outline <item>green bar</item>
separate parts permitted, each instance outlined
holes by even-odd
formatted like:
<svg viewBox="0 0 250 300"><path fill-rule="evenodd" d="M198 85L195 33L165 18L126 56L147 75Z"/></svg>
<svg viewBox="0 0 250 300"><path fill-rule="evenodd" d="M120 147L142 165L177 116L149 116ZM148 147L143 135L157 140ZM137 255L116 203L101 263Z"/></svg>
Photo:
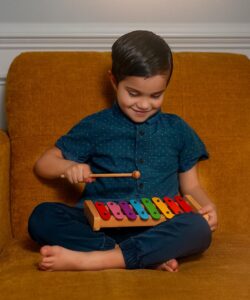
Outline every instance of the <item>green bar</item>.
<svg viewBox="0 0 250 300"><path fill-rule="evenodd" d="M150 199L146 198L142 198L141 201L150 215L151 215L152 219L159 220L161 217L161 215L155 206Z"/></svg>

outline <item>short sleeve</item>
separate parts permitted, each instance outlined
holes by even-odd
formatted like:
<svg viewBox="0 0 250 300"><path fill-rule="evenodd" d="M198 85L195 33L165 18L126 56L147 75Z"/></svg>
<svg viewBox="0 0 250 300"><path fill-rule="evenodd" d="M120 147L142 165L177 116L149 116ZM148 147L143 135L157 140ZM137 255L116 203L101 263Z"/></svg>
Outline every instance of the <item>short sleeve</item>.
<svg viewBox="0 0 250 300"><path fill-rule="evenodd" d="M183 172L187 171L193 167L198 161L204 160L209 158L209 155L204 144L200 138L197 134L185 121L181 119L179 130L181 130L182 142L182 148L179 155L179 172Z"/></svg>
<svg viewBox="0 0 250 300"><path fill-rule="evenodd" d="M88 120L84 119L77 124L66 134L62 136L56 141L55 146L61 150L64 157L66 159L81 163L87 161L91 154L93 147L93 143L92 122Z"/></svg>

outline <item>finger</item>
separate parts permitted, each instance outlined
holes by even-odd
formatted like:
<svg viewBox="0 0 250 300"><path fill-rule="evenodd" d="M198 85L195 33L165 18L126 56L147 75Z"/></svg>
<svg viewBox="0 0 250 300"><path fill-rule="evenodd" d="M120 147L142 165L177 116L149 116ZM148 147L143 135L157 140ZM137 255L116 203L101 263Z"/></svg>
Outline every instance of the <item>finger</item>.
<svg viewBox="0 0 250 300"><path fill-rule="evenodd" d="M217 228L217 224L216 221L212 220L208 220L210 221L208 222L211 230L213 231Z"/></svg>
<svg viewBox="0 0 250 300"><path fill-rule="evenodd" d="M206 212L206 208L205 210L203 207L198 210L198 211L200 214L204 214Z"/></svg>
<svg viewBox="0 0 250 300"><path fill-rule="evenodd" d="M210 217L210 212L208 211L198 211L198 214L199 212L202 216L207 215Z"/></svg>
<svg viewBox="0 0 250 300"><path fill-rule="evenodd" d="M86 179L91 179L90 174L92 173L84 171L84 173L83 178Z"/></svg>
<svg viewBox="0 0 250 300"><path fill-rule="evenodd" d="M200 214L205 214L210 212L213 210L209 207L202 207L198 212L202 213Z"/></svg>
<svg viewBox="0 0 250 300"><path fill-rule="evenodd" d="M91 172L89 170L87 171L85 170L83 174L83 181L86 183L91 183L92 181L92 177L90 177Z"/></svg>
<svg viewBox="0 0 250 300"><path fill-rule="evenodd" d="M84 178L83 181L85 183L91 183L91 179L89 178Z"/></svg>
<svg viewBox="0 0 250 300"><path fill-rule="evenodd" d="M96 181L96 178L89 177L91 178L88 179L88 183L91 183Z"/></svg>
<svg viewBox="0 0 250 300"><path fill-rule="evenodd" d="M216 230L218 227L218 223L214 223L216 224L213 224L212 228L213 226L213 230Z"/></svg>
<svg viewBox="0 0 250 300"><path fill-rule="evenodd" d="M66 173L65 176L70 183L73 184L73 179L71 173Z"/></svg>
<svg viewBox="0 0 250 300"><path fill-rule="evenodd" d="M92 173L89 165L88 164L84 164L84 169L86 174L88 174L88 178L91 173Z"/></svg>
<svg viewBox="0 0 250 300"><path fill-rule="evenodd" d="M80 181L78 181L79 170L77 169L75 169L73 173L73 180L74 184L76 184Z"/></svg>
<svg viewBox="0 0 250 300"><path fill-rule="evenodd" d="M85 179L84 182L87 183L91 183L96 181L96 179L91 177L89 177Z"/></svg>
<svg viewBox="0 0 250 300"><path fill-rule="evenodd" d="M78 183L81 182L83 182L83 170L84 169L80 168L79 167L77 175L77 179Z"/></svg>
<svg viewBox="0 0 250 300"><path fill-rule="evenodd" d="M210 226L211 231L215 231L216 230L216 226L212 226L211 228Z"/></svg>

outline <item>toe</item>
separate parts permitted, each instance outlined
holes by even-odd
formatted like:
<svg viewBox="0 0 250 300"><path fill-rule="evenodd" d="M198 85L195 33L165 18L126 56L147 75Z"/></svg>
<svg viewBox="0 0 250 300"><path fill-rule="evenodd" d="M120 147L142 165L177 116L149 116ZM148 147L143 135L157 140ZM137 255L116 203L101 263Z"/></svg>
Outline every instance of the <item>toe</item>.
<svg viewBox="0 0 250 300"><path fill-rule="evenodd" d="M50 256L46 256L42 258L41 263L53 263L54 259L54 257Z"/></svg>
<svg viewBox="0 0 250 300"><path fill-rule="evenodd" d="M41 263L39 263L38 266L39 269L43 271L46 271L46 267Z"/></svg>
<svg viewBox="0 0 250 300"><path fill-rule="evenodd" d="M41 262L39 265L39 269L43 270L44 271L51 271L52 269L52 265L53 265L50 261L49 263Z"/></svg>
<svg viewBox="0 0 250 300"><path fill-rule="evenodd" d="M172 259L167 262L166 263L166 267L169 271L170 268L171 272L177 272L178 270L178 262L174 259Z"/></svg>
<svg viewBox="0 0 250 300"><path fill-rule="evenodd" d="M52 247L50 246L43 246L40 250L41 255L45 257L48 256L52 255L51 250Z"/></svg>
<svg viewBox="0 0 250 300"><path fill-rule="evenodd" d="M163 263L162 270L163 270L167 271L172 272L174 271L172 267L166 263L164 265Z"/></svg>

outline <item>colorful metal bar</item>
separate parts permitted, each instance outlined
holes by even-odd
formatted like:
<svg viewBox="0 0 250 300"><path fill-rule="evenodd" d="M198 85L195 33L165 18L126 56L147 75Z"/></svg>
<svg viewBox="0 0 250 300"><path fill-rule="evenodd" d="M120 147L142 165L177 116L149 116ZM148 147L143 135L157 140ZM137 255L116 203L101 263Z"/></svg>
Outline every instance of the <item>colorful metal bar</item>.
<svg viewBox="0 0 250 300"><path fill-rule="evenodd" d="M189 212L193 211L192 207L180 196L174 196L175 201L176 201L183 210L185 212Z"/></svg>
<svg viewBox="0 0 250 300"><path fill-rule="evenodd" d="M163 214L167 219L172 219L175 215L169 210L168 206L164 203L163 202L160 198L156 197L152 197L152 200L153 202Z"/></svg>
<svg viewBox="0 0 250 300"><path fill-rule="evenodd" d="M170 198L168 197L163 197L163 199L170 209L174 214L178 214L182 213L182 211L177 203Z"/></svg>
<svg viewBox="0 0 250 300"><path fill-rule="evenodd" d="M117 203L110 201L106 203L108 204L107 205L110 210L112 214L115 218L115 219L119 220L123 220L125 216L124 215L121 210L120 206Z"/></svg>
<svg viewBox="0 0 250 300"><path fill-rule="evenodd" d="M103 220L109 220L111 216L109 212L106 208L103 202L96 201L94 204L100 215Z"/></svg>
<svg viewBox="0 0 250 300"><path fill-rule="evenodd" d="M159 212L150 199L146 198L142 198L141 200L146 209L151 216L154 220L158 220L162 217L161 216Z"/></svg>
<svg viewBox="0 0 250 300"><path fill-rule="evenodd" d="M128 202L124 201L120 201L122 202L119 202L119 206L120 206L123 212L128 218L130 220L136 220L137 216L133 210L130 206Z"/></svg>
<svg viewBox="0 0 250 300"><path fill-rule="evenodd" d="M136 212L142 220L148 220L149 218L149 216L144 208L140 203L139 201L133 199L129 201L132 206Z"/></svg>

